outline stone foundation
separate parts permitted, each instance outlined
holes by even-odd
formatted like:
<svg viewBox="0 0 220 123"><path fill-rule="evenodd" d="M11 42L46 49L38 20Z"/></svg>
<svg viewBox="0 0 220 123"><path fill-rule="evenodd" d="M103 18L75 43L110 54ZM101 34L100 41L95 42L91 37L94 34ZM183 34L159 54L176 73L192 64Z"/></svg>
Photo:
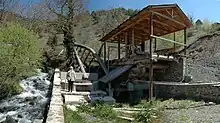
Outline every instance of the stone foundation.
<svg viewBox="0 0 220 123"><path fill-rule="evenodd" d="M157 98L161 98L166 99L170 98L179 99L187 99L200 100L209 101L213 102L220 103L220 82L216 83L198 83L194 84L182 83L155 83L154 88L155 86L155 94Z"/></svg>
<svg viewBox="0 0 220 123"><path fill-rule="evenodd" d="M64 123L64 118L63 105L61 93L60 78L60 71L57 69L55 69L54 79L53 83L52 98L51 96L50 106L48 111L46 123Z"/></svg>

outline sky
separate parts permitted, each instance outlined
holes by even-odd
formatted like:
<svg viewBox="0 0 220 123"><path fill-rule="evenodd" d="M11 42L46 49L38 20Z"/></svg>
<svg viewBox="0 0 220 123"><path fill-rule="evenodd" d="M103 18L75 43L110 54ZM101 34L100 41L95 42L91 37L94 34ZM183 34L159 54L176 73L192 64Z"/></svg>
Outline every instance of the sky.
<svg viewBox="0 0 220 123"><path fill-rule="evenodd" d="M89 10L93 10L108 9L118 7L123 7L127 9L129 8L134 9L141 9L151 4L162 4L173 3L177 3L187 16L188 14L193 16L195 20L200 19L202 20L207 19L213 22L220 22L220 0L89 0L88 6Z"/></svg>
<svg viewBox="0 0 220 123"><path fill-rule="evenodd" d="M104 9L108 9L118 7L123 7L127 9L129 8L134 9L141 9L151 4L162 4L173 3L177 3L180 7L185 13L186 15L190 15L194 17L195 20L200 19L202 20L207 19L212 22L220 22L220 0L86 0L90 2L88 2L88 6L87 6L90 11ZM29 0L20 0L24 3L28 1ZM32 0L36 2L40 0Z"/></svg>

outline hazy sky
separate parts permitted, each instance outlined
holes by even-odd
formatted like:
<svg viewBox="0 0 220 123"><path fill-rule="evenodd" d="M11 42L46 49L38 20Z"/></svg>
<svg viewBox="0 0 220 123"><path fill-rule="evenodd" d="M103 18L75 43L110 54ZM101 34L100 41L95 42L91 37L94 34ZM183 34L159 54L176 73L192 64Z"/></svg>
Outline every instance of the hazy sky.
<svg viewBox="0 0 220 123"><path fill-rule="evenodd" d="M90 10L92 10L107 9L115 7L120 7L136 9L141 9L145 7L150 4L160 4L173 3L177 3L185 13L186 15L190 14L191 16L192 14L195 19L207 19L211 21L216 21L220 22L220 0L90 0L90 1L88 6Z"/></svg>

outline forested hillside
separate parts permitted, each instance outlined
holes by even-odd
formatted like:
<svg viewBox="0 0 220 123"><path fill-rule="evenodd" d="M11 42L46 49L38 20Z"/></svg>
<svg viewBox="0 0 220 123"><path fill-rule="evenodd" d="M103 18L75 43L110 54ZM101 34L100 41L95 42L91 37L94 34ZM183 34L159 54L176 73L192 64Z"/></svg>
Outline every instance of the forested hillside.
<svg viewBox="0 0 220 123"><path fill-rule="evenodd" d="M122 8L114 8L107 10L89 11L84 7L84 3L80 1L75 7L73 13L64 7L66 14L62 10L61 3L52 1L52 5L45 3L45 2L33 4L22 12L20 12L21 9L14 9L20 5L6 0L3 2L10 2L7 4L1 4L0 19L1 25L0 36L0 42L3 43L8 40L7 45L0 45L4 48L1 48L2 52L0 57L1 61L0 67L4 74L0 76L2 82L0 84L5 85L0 87L5 88L2 92L6 92L7 88L12 84L4 84L5 80L10 81L6 78L8 77L14 81L17 81L23 77L29 76L27 75L33 72L32 70L40 67L47 72L51 69L58 67L67 60L66 55L58 55L65 46L70 46L69 41L75 41L86 45L98 51L101 45L99 39L130 17L136 14L139 10L126 9ZM190 44L201 37L215 32L219 30L219 24L215 23L213 24L207 20L199 20L194 23L193 17L189 16L190 19L194 26L187 30L187 44ZM169 43L158 40L157 44L159 49L173 47L173 43ZM176 41L183 42L183 32L176 32ZM17 85L14 91L5 95L0 95L1 96L7 96L17 92ZM173 39L173 34L163 36L170 39ZM15 43L14 48L8 48L11 47L10 41ZM7 55L8 57L4 55L8 53L14 53L14 56ZM43 64L39 66L39 60ZM30 60L27 64L25 59ZM9 60L11 62L6 62L5 60ZM30 43L27 48L26 44ZM17 41L19 45L15 45ZM23 46L23 42L27 42ZM21 49L13 49L16 47ZM6 52L7 49L11 52ZM14 50L20 51L18 53Z"/></svg>

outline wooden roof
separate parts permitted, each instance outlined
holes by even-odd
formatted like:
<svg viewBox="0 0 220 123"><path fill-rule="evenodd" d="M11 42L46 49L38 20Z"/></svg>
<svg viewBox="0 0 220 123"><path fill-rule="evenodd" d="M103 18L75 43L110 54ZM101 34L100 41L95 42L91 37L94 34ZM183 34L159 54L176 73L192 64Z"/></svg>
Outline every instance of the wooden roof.
<svg viewBox="0 0 220 123"><path fill-rule="evenodd" d="M132 36L132 29L134 29L134 36L135 44L138 44L149 39L150 37L150 14L153 13L153 35L160 36L168 34L188 28L192 25L187 17L179 7L177 4L165 4L161 5L150 5L148 6L132 17L128 19L121 24L116 28L102 38L101 41L105 41L114 43L120 41L121 43L125 43L125 36L127 32L128 37L128 41L131 42Z"/></svg>

